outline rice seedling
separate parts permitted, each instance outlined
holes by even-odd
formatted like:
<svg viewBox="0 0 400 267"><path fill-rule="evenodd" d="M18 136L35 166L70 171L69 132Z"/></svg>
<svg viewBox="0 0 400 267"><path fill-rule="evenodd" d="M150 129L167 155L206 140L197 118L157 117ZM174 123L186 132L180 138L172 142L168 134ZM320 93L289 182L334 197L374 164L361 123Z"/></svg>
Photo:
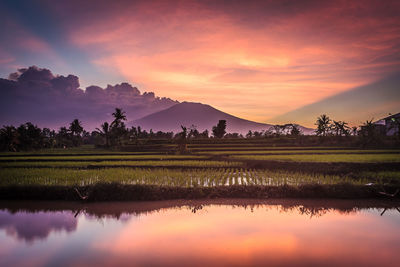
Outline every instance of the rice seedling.
<svg viewBox="0 0 400 267"><path fill-rule="evenodd" d="M23 168L19 169L1 169L0 186L15 185L88 185L95 184L99 182L108 183L115 182L123 184L140 184L166 186L189 187L205 187L222 186L241 185L245 186L250 185L257 185L276 186L289 185L296 186L306 184L336 184L341 183L362 184L369 180L376 179L376 176L367 173L364 178L357 179L330 175L324 175L297 173L283 171L251 170L241 168L197 169L190 170L170 169L161 168L157 169L136 168L134 169L127 168L78 170L74 169L61 169L45 168L41 169Z"/></svg>

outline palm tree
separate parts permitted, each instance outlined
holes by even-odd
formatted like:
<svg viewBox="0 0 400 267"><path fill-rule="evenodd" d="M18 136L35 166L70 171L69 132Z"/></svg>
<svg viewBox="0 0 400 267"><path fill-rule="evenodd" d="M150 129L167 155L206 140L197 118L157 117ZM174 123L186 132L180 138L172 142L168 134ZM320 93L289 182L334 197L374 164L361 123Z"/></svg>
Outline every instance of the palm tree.
<svg viewBox="0 0 400 267"><path fill-rule="evenodd" d="M330 125L331 119L325 114L323 114L318 117L316 123L314 124L318 126L317 127L316 134L319 135L326 136L328 133L330 129Z"/></svg>
<svg viewBox="0 0 400 267"><path fill-rule="evenodd" d="M104 122L101 126L101 129L97 128L96 129L99 134L105 137L106 145L106 147L109 147L109 137L110 129L109 124L108 122Z"/></svg>
<svg viewBox="0 0 400 267"><path fill-rule="evenodd" d="M370 136L370 137L374 136L375 132L375 128L376 128L372 118L369 122L368 119L361 127L361 131L364 136Z"/></svg>
<svg viewBox="0 0 400 267"><path fill-rule="evenodd" d="M71 133L73 136L77 136L81 134L83 131L84 130L82 126L81 127L81 123L78 119L74 119L70 124L70 125L69 129Z"/></svg>
<svg viewBox="0 0 400 267"><path fill-rule="evenodd" d="M111 124L111 126L119 127L122 121L126 121L127 119L124 111L121 110L123 109L117 108L116 108L114 113L112 113L114 120Z"/></svg>
<svg viewBox="0 0 400 267"><path fill-rule="evenodd" d="M369 122L368 120L361 126L360 135L361 133L361 138L363 145L367 145L380 143L381 142L380 135L377 131L376 125L373 123L373 119L372 118Z"/></svg>
<svg viewBox="0 0 400 267"><path fill-rule="evenodd" d="M333 123L332 128L335 132L336 136L341 136L343 135L348 136L350 134L349 130L350 128L348 127L346 122L340 121L335 121L334 119Z"/></svg>
<svg viewBox="0 0 400 267"><path fill-rule="evenodd" d="M81 127L81 123L78 119L74 119L70 124L69 130L71 133L72 137L72 141L75 146L78 146L81 140L81 134L83 131L84 130L82 126Z"/></svg>

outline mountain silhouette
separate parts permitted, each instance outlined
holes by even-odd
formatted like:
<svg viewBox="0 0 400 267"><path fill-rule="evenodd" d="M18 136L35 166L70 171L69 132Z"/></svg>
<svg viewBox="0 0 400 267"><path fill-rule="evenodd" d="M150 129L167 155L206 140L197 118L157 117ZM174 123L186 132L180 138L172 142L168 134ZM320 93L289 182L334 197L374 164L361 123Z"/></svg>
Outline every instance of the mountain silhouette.
<svg viewBox="0 0 400 267"><path fill-rule="evenodd" d="M272 122L283 123L301 120L301 124L313 125L320 114L327 114L331 119L340 120L344 120L351 125L358 126L366 120L382 118L387 117L389 113L395 114L399 112L400 100L400 91L399 87L400 81L400 72L395 73L377 81L348 90L296 109L271 119Z"/></svg>
<svg viewBox="0 0 400 267"><path fill-rule="evenodd" d="M245 134L250 130L257 131L267 130L273 125L255 122L248 120L242 119L221 111L209 105L199 103L187 102L182 102L164 110L153 113L142 118L131 122L132 125L139 126L143 129L157 131L166 131L181 132L181 126L189 127L194 124L198 130L202 131L206 129L210 130L217 124L219 120L227 120L227 132L233 133L234 132ZM311 130L301 126L301 130L306 131Z"/></svg>

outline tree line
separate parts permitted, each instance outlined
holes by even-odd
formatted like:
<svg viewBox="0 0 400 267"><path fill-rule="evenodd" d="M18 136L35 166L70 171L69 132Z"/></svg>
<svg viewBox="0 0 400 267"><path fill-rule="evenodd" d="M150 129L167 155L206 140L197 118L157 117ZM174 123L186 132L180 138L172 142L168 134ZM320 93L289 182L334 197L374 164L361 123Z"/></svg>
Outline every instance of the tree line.
<svg viewBox="0 0 400 267"><path fill-rule="evenodd" d="M182 126L182 132L177 133L158 131L156 132L143 130L140 126L127 128L125 122L127 119L126 114L121 108L116 108L112 114L113 120L110 122L104 122L92 132L85 131L79 119L75 119L70 123L68 127L62 127L57 131L46 128L41 128L29 122L22 124L18 127L12 126L3 126L0 130L0 151L20 151L35 150L47 148L64 148L81 146L83 144L95 144L96 146L108 148L122 146L127 143L136 143L142 139L163 139L180 141L194 138L199 139L206 139L211 137L208 131L199 132L194 125L188 128ZM222 138L226 133L226 121L220 121L212 130L213 137L218 138Z"/></svg>
<svg viewBox="0 0 400 267"><path fill-rule="evenodd" d="M140 140L163 139L170 140L179 144L180 150L185 151L188 140L195 139L201 139L242 138L246 139L255 138L263 138L289 136L294 138L303 135L298 125L294 124L275 125L264 131L250 131L245 135L237 133L226 133L227 124L225 120L219 120L217 124L213 126L210 134L207 129L201 132L198 131L195 125L189 127L181 126L181 132L177 133L157 131L157 132L142 130L140 126L127 128L125 122L127 119L126 114L121 108L116 108L112 115L112 121L103 123L91 133L83 129L82 123L79 119L75 119L70 123L68 127L62 127L57 131L46 128L40 128L30 122L22 124L18 127L10 126L3 126L0 130L0 151L19 151L34 150L46 148L60 148L75 147L85 144L93 144L100 147L110 148L111 147L120 147L126 144L138 144ZM317 118L315 134L323 138L328 138L332 136L340 137L357 136L365 143L379 143L380 134L375 129L376 125L372 121L366 121L361 127L349 127L347 122L341 121L331 120L327 115L323 114Z"/></svg>

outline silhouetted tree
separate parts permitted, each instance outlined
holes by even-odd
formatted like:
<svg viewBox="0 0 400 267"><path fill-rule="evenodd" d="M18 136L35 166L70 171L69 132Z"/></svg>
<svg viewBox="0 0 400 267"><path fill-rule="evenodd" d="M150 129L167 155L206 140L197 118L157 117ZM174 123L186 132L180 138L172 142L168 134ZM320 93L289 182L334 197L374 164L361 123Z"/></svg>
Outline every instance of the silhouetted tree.
<svg viewBox="0 0 400 267"><path fill-rule="evenodd" d="M272 130L273 130L275 136L279 136L285 134L286 132L287 127L288 129L288 124L284 124L286 125L274 125Z"/></svg>
<svg viewBox="0 0 400 267"><path fill-rule="evenodd" d="M188 152L187 147L187 142L188 132L186 127L181 125L182 130L183 131L177 134L179 147L179 153L184 154L186 154Z"/></svg>
<svg viewBox="0 0 400 267"><path fill-rule="evenodd" d="M250 129L246 135L246 138L252 138L253 137L253 133Z"/></svg>
<svg viewBox="0 0 400 267"><path fill-rule="evenodd" d="M74 135L80 135L83 131L84 130L82 126L81 127L81 123L78 119L74 119L70 124L70 125L69 129L73 136Z"/></svg>
<svg viewBox="0 0 400 267"><path fill-rule="evenodd" d="M254 131L253 134L254 137L261 137L263 134L263 132L261 131Z"/></svg>
<svg viewBox="0 0 400 267"><path fill-rule="evenodd" d="M361 128L360 132L361 138L361 142L363 146L370 145L374 145L380 143L380 135L377 131L376 126L373 122L373 120L372 118L369 122L368 120L359 128Z"/></svg>
<svg viewBox="0 0 400 267"><path fill-rule="evenodd" d="M189 129L188 138L198 138L200 134L195 125L192 125Z"/></svg>
<svg viewBox="0 0 400 267"><path fill-rule="evenodd" d="M240 134L238 133L227 133L225 136L225 138L231 138L235 139L240 138Z"/></svg>
<svg viewBox="0 0 400 267"><path fill-rule="evenodd" d="M29 122L22 124L17 128L18 136L18 150L24 150L39 149L43 147L43 143L44 139L42 134L42 130L38 127Z"/></svg>
<svg viewBox="0 0 400 267"><path fill-rule="evenodd" d="M331 126L331 128L335 133L336 136L341 136L343 135L348 136L350 133L350 127L348 127L346 122L341 121L337 121L333 120L333 122Z"/></svg>
<svg viewBox="0 0 400 267"><path fill-rule="evenodd" d="M122 122L127 120L124 110L123 112L122 109L118 108L116 108L114 113L112 113L112 115L114 118L113 122L111 123L111 127L119 127Z"/></svg>
<svg viewBox="0 0 400 267"><path fill-rule="evenodd" d="M209 132L206 128L202 133L199 134L199 138L204 138L205 139L209 138Z"/></svg>
<svg viewBox="0 0 400 267"><path fill-rule="evenodd" d="M72 142L75 145L73 146L77 146L80 145L82 141L81 134L83 131L84 130L82 126L81 127L81 123L78 119L74 119L70 124L69 130L71 134Z"/></svg>
<svg viewBox="0 0 400 267"><path fill-rule="evenodd" d="M122 145L122 140L123 138L127 133L128 132L123 121L127 120L125 113L122 109L118 108L116 108L114 113L112 113L114 119L110 126L111 126L111 136L115 142L119 145Z"/></svg>
<svg viewBox="0 0 400 267"><path fill-rule="evenodd" d="M226 132L226 120L219 120L218 124L212 128L213 136L217 138L223 138Z"/></svg>
<svg viewBox="0 0 400 267"><path fill-rule="evenodd" d="M293 124L291 124L291 128L290 135L295 136L297 136L301 134L301 130L300 129L297 125Z"/></svg>
<svg viewBox="0 0 400 267"><path fill-rule="evenodd" d="M318 135L327 136L330 130L330 124L331 120L327 115L323 114L321 116L317 118L317 120L315 124L317 127L316 134Z"/></svg>
<svg viewBox="0 0 400 267"><path fill-rule="evenodd" d="M15 127L13 126L3 126L0 131L0 141L1 141L0 145L1 150L14 151L14 152L17 151L17 146L19 141L18 138L18 133Z"/></svg>
<svg viewBox="0 0 400 267"><path fill-rule="evenodd" d="M355 136L358 134L358 127L357 126L353 126L351 129L352 135Z"/></svg>
<svg viewBox="0 0 400 267"><path fill-rule="evenodd" d="M101 126L101 129L97 128L96 129L99 134L105 138L105 143L106 147L109 147L110 145L109 139L110 137L110 129L109 124L108 122L104 122Z"/></svg>
<svg viewBox="0 0 400 267"><path fill-rule="evenodd" d="M268 128L268 129L264 131L264 136L267 137L271 137L275 134L274 133L273 127L272 127Z"/></svg>
<svg viewBox="0 0 400 267"><path fill-rule="evenodd" d="M65 148L73 145L71 135L69 131L66 127L61 127L58 132L57 135L56 139L57 143L58 146L63 147Z"/></svg>
<svg viewBox="0 0 400 267"><path fill-rule="evenodd" d="M49 128L43 128L42 131L42 135L44 139L44 147L47 148L51 148L55 147L56 143L56 134L54 130L50 130Z"/></svg>

